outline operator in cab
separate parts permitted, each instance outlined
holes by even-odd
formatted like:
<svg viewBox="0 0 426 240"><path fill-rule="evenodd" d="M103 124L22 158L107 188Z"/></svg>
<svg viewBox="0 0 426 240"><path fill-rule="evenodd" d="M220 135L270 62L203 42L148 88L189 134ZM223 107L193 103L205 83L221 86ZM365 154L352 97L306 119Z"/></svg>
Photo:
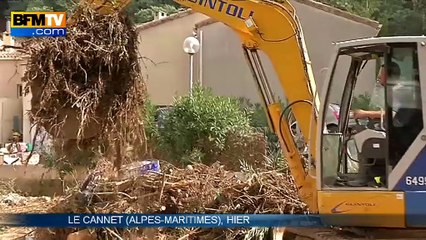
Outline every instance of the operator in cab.
<svg viewBox="0 0 426 240"><path fill-rule="evenodd" d="M397 80L399 79L401 75L401 71L398 64L394 62L390 62L392 63L388 66L387 71L385 71L384 66L385 65L382 65L379 71L378 78L378 82L379 82L381 86L385 87L388 78ZM354 110L353 113L353 117L356 119L380 119L384 117L385 112L381 110L371 111L369 111L360 109L358 110Z"/></svg>
<svg viewBox="0 0 426 240"><path fill-rule="evenodd" d="M389 157L391 166L394 167L402 157L418 135L423 127L420 86L418 77L415 77L410 81L401 77L401 71L399 65L392 61L385 72L384 66L381 67L378 77L378 82L383 86L387 86L387 98L388 100L384 109L388 109L388 111L392 111L392 120L390 121L385 119L385 110L369 111L359 109L352 112L355 119L382 119L387 126L385 127L387 130L389 142L389 148L393 150Z"/></svg>
<svg viewBox="0 0 426 240"><path fill-rule="evenodd" d="M401 71L399 65L394 62L390 62L386 72L382 64L378 77L378 81L380 85L387 88L387 95L388 100L384 108L388 108L392 113L392 123L393 127L402 127L409 124L413 124L418 123L413 121L421 110L421 101L420 94L421 96L419 81L418 79L412 79L415 81L408 81L401 77ZM370 111L359 109L351 111L355 119L384 119L385 115L385 110L376 110ZM385 124L389 121L385 120Z"/></svg>

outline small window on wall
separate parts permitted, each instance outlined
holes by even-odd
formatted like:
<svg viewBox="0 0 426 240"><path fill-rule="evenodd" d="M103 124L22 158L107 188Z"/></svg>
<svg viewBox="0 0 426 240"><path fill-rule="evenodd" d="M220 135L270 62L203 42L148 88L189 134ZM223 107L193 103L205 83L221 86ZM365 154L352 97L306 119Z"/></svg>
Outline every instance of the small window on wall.
<svg viewBox="0 0 426 240"><path fill-rule="evenodd" d="M23 95L23 89L22 84L17 84L17 98L21 98Z"/></svg>

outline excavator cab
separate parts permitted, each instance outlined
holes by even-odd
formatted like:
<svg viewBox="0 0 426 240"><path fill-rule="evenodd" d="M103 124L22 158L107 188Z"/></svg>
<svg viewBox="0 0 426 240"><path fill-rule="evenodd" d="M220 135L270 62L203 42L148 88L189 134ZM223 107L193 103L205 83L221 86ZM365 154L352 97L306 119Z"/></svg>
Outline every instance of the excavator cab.
<svg viewBox="0 0 426 240"><path fill-rule="evenodd" d="M321 160L321 167L317 169L319 196L319 210L324 213L337 213L336 206L341 201L354 201L345 211L349 213L391 213L383 207L376 207L384 202L394 207L393 211L401 216L398 221L394 221L391 225L405 225L404 212L410 211L411 206L403 202L415 197L426 200L426 194L417 192L426 190L426 167L424 120L425 105L423 101L426 88L426 37L389 37L354 40L336 44L336 53L329 72L321 102L324 107L333 102L340 105L339 121L336 132L329 132L324 129L318 129L318 142L320 147L317 153ZM368 119L357 118L355 125L349 121L359 109L370 112ZM383 221L368 223L364 220L360 225L373 226L383 224ZM324 122L327 108L322 107L323 111L320 115L320 123ZM323 203L330 200L328 204Z"/></svg>

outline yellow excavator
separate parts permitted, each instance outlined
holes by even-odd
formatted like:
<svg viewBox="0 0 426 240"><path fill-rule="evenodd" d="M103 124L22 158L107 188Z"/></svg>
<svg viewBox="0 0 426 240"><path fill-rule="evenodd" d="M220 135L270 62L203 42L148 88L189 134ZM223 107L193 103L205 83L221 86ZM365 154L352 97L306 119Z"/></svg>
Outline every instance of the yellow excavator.
<svg viewBox="0 0 426 240"><path fill-rule="evenodd" d="M426 133L424 126L426 105L422 99L426 98L426 36L376 37L334 43L335 48L321 94L317 90L301 26L294 7L286 0L275 2L268 0L174 0L179 4L223 23L235 31L240 37L243 49L264 104L271 127L280 138L281 146L302 199L309 207L311 214L322 214L326 223L345 229L356 229L362 238L405 239L415 237L426 240L426 206ZM262 51L269 57L289 103L283 110L274 95L262 66L258 51ZM374 113L353 109L358 89L377 89L378 103ZM130 4L131 0L114 1L100 0L82 0L106 15L112 11L122 11ZM297 147L291 125L286 117L291 110L309 151L307 155L302 154ZM327 127L326 117L329 112L328 104L335 104L339 106L337 127L331 131ZM319 231L311 229L290 229L290 231L317 239L324 239ZM330 239L339 239L336 234Z"/></svg>

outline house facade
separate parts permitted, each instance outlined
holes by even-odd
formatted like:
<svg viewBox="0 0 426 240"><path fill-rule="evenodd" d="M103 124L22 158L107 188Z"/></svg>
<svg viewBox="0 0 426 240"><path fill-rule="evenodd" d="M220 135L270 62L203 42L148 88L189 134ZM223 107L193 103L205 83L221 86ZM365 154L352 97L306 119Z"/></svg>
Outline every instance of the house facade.
<svg viewBox="0 0 426 240"><path fill-rule="evenodd" d="M140 44L139 49L142 60L142 68L144 72L144 77L147 83L148 92L153 103L159 105L168 105L172 103L174 97L187 94L189 89L189 57L183 50L183 43L186 37L192 36L195 29L195 24L209 18L207 16L187 10L167 17L137 26Z"/></svg>
<svg viewBox="0 0 426 240"><path fill-rule="evenodd" d="M28 116L24 112L24 105L23 86L21 81L24 71L23 61L20 55L12 51L0 51L0 72L2 73L0 77L0 142L3 143L8 141L12 134L13 130L23 133L25 128L29 127L29 121Z"/></svg>
<svg viewBox="0 0 426 240"><path fill-rule="evenodd" d="M0 42L0 121L0 143L8 142L14 130L22 133L23 141L26 142L32 142L34 130L31 126L30 119L28 113L31 109L31 93L25 94L24 89L25 85L22 80L26 67L26 59L24 55L12 48L4 47L2 46L12 46L19 45L19 43L9 35L9 29L6 29L6 31L2 33L2 39Z"/></svg>
<svg viewBox="0 0 426 240"><path fill-rule="evenodd" d="M259 96L249 68L243 54L240 41L237 35L231 28L204 15L189 10L165 18L137 26L141 40L140 51L145 60L146 77L148 89L151 99L156 105L170 105L175 97L188 94L190 65L189 56L182 49L184 39L195 33L200 42L200 51L195 55L193 75L204 86L211 88L216 95L243 97L255 102L259 102ZM380 29L380 24L374 21L357 16L351 14L326 5L309 0L293 0L292 2L300 19L312 65L317 88L320 89L333 53L333 42L357 38L376 36ZM284 98L285 94L281 89L280 84L269 60L265 55L261 53L264 67L272 87L277 97ZM369 66L363 71L371 73L376 71L375 66ZM364 85L365 90L372 86ZM341 77L345 77L343 72Z"/></svg>

